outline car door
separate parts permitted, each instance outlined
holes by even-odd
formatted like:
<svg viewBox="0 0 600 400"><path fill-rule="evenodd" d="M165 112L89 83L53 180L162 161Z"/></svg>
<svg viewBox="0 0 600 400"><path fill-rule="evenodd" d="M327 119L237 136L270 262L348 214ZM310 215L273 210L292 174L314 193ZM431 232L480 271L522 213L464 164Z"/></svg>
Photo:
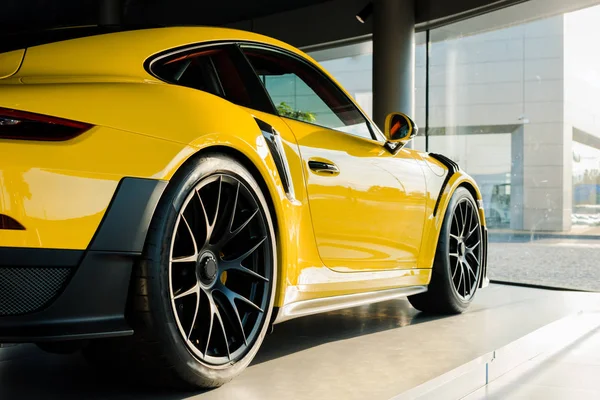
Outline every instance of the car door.
<svg viewBox="0 0 600 400"><path fill-rule="evenodd" d="M385 148L380 134L342 90L316 67L298 56L282 51L246 44L242 50L258 75L282 119L295 135L302 159L314 232L321 260L330 268L342 272L415 268L421 243L425 214L425 182L423 172L409 150L402 150L394 155Z"/></svg>

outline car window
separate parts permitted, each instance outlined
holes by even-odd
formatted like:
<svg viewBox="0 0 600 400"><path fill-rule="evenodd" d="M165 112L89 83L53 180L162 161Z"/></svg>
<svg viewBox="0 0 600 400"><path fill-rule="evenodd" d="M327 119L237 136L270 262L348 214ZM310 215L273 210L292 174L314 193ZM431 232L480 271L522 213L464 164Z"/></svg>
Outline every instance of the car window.
<svg viewBox="0 0 600 400"><path fill-rule="evenodd" d="M366 119L352 102L332 81L309 65L293 57L278 52L257 48L250 47L242 49L265 87L278 112L281 116L319 125L373 140L372 132Z"/></svg>
<svg viewBox="0 0 600 400"><path fill-rule="evenodd" d="M258 89L251 84L256 78L245 73L238 67L240 59L244 63L243 57L234 46L225 46L223 47L212 47L194 50L186 53L180 53L167 58L152 66L152 72L162 79L172 83L204 91L224 98L238 105L273 113L273 107L257 82Z"/></svg>

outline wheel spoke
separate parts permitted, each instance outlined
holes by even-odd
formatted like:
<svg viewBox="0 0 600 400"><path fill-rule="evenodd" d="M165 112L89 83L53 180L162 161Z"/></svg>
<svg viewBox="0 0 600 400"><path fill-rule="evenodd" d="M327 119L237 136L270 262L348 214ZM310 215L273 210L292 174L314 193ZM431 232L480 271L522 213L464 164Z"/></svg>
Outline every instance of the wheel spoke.
<svg viewBox="0 0 600 400"><path fill-rule="evenodd" d="M231 230L232 226L224 233L222 238L219 240L219 244L222 245L228 242L238 235L254 218L259 212L259 209L255 209L251 214L243 223L234 230ZM233 217L232 215L231 224L233 223Z"/></svg>
<svg viewBox="0 0 600 400"><path fill-rule="evenodd" d="M215 317L214 307L211 301L209 300L210 315L210 319L208 333L206 341L205 349L204 353L205 357L208 355L208 351L211 338L214 324L214 315Z"/></svg>
<svg viewBox="0 0 600 400"><path fill-rule="evenodd" d="M200 291L196 291L196 305L194 315L190 329L189 334L188 332L187 340L189 341L193 331L199 311L200 303Z"/></svg>
<svg viewBox="0 0 600 400"><path fill-rule="evenodd" d="M229 346L228 339L223 320L217 307L215 306L214 305L214 309L215 313L214 314L217 318L221 327L224 339L227 352L228 359L232 360L231 359L231 356Z"/></svg>
<svg viewBox="0 0 600 400"><path fill-rule="evenodd" d="M220 175L219 178L219 187L218 192L217 203L216 207L215 216L212 224L211 224L214 229L214 225L215 226L218 219L220 205L222 192L222 175Z"/></svg>
<svg viewBox="0 0 600 400"><path fill-rule="evenodd" d="M225 263L222 268L226 271L231 270L239 271L246 274L265 282L269 282L269 279L246 267L238 263L232 262L230 263Z"/></svg>
<svg viewBox="0 0 600 400"><path fill-rule="evenodd" d="M259 211L257 208L240 226L233 231L230 232L230 238L234 237L242 231L252 220L258 213Z"/></svg>
<svg viewBox="0 0 600 400"><path fill-rule="evenodd" d="M455 265L453 274L452 275L452 279L454 282L454 279L458 270L459 265L460 261L459 257L458 259L457 257L457 261Z"/></svg>
<svg viewBox="0 0 600 400"><path fill-rule="evenodd" d="M463 265L466 271L465 272L466 277L465 278L465 296L467 296L467 292L466 281L468 278L468 289L470 294L472 284L471 279L471 277L468 271L470 268L465 260L463 263Z"/></svg>
<svg viewBox="0 0 600 400"><path fill-rule="evenodd" d="M235 292L229 288L223 285L218 285L215 289L219 291L228 298L229 302L234 302L234 300L239 300L252 308L256 311L261 312L259 313L264 313L263 309L261 308L250 300L243 296Z"/></svg>
<svg viewBox="0 0 600 400"><path fill-rule="evenodd" d="M479 227L477 223L475 223L473 229L469 231L466 237L467 240L477 231Z"/></svg>
<svg viewBox="0 0 600 400"><path fill-rule="evenodd" d="M233 224L237 207L238 200L239 196L240 184L241 183L237 182L235 194L233 202L233 207L228 227L228 233L232 232Z"/></svg>
<svg viewBox="0 0 600 400"><path fill-rule="evenodd" d="M201 196L199 190L196 190L196 194L200 204L204 218L206 234L206 239L204 244L205 246L208 242L212 233L212 231L213 225L209 222L209 218L207 213L206 206L205 206Z"/></svg>
<svg viewBox="0 0 600 400"><path fill-rule="evenodd" d="M197 282L192 288L188 289L188 290L176 295L174 295L173 299L176 300L188 296L192 294L198 294L199 296L199 285Z"/></svg>
<svg viewBox="0 0 600 400"><path fill-rule="evenodd" d="M240 263L247 258L252 254L266 241L267 237L266 236L261 239L254 245L248 250L234 259L232 262L239 263Z"/></svg>
<svg viewBox="0 0 600 400"><path fill-rule="evenodd" d="M449 256L458 257L459 257L459 254L457 253L449 253Z"/></svg>
<svg viewBox="0 0 600 400"><path fill-rule="evenodd" d="M480 267L480 262L476 256L473 253L469 253L472 255L473 260L475 260L475 263L476 261L478 267Z"/></svg>
<svg viewBox="0 0 600 400"><path fill-rule="evenodd" d="M460 233L460 223L458 219L458 213L455 212L453 216L453 220L456 225L456 231L459 235ZM458 238L458 235L453 235L457 238Z"/></svg>
<svg viewBox="0 0 600 400"><path fill-rule="evenodd" d="M460 270L461 272L459 279L459 281L457 285L457 291L460 292L460 287L463 280L464 274L464 270L462 265L462 261L461 263L459 259L459 261L457 264L457 271L459 268L458 268L460 265Z"/></svg>
<svg viewBox="0 0 600 400"><path fill-rule="evenodd" d="M235 317L235 321L231 321L232 323L232 325L237 322L238 327L244 341L245 346L246 345L248 344L242 321L237 305L236 305L234 297L226 295L226 296L228 300L229 304L233 310L236 318ZM230 318L230 320L233 320L234 318Z"/></svg>
<svg viewBox="0 0 600 400"><path fill-rule="evenodd" d="M458 241L459 239L459 237L458 236L451 233L450 232L450 237Z"/></svg>
<svg viewBox="0 0 600 400"><path fill-rule="evenodd" d="M198 256L196 253L195 255L182 257L175 257L171 259L171 262L176 263L195 262L197 262Z"/></svg>
<svg viewBox="0 0 600 400"><path fill-rule="evenodd" d="M477 243L472 246L468 247L467 246L467 250L471 253L475 250L475 248L479 246L481 242L482 241L478 240Z"/></svg>
<svg viewBox="0 0 600 400"><path fill-rule="evenodd" d="M193 245L194 249L194 254L197 255L198 253L198 248L195 236L183 213L180 213L180 217L183 221L185 225L186 226L192 240Z"/></svg>
<svg viewBox="0 0 600 400"><path fill-rule="evenodd" d="M469 272L473 275L474 278L476 278L476 276L477 276L475 272L470 265L470 263L466 260L465 259L465 263Z"/></svg>
<svg viewBox="0 0 600 400"><path fill-rule="evenodd" d="M215 214L213 221L211 225L211 235L216 232L219 233L223 231L222 227L223 223L222 219L223 217L222 215L218 215L221 207L221 200L222 196L223 186L222 176L219 176L219 184L217 202ZM223 208L223 212L227 213L226 212L229 201L228 201ZM208 240L212 239L212 237Z"/></svg>
<svg viewBox="0 0 600 400"><path fill-rule="evenodd" d="M470 203L466 202L465 203L465 217L464 226L465 232L468 232L470 230L471 224L471 210Z"/></svg>

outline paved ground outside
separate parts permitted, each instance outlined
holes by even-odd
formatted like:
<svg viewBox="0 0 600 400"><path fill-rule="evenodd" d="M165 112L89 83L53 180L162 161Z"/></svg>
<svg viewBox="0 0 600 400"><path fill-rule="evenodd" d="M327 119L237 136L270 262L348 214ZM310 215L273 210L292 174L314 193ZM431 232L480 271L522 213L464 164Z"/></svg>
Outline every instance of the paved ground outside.
<svg viewBox="0 0 600 400"><path fill-rule="evenodd" d="M600 291L600 238L580 240L563 238L559 239L540 239L531 241L524 236L519 240L504 241L495 239L493 234L490 238L488 263L490 279L504 281L573 289L596 291Z"/></svg>

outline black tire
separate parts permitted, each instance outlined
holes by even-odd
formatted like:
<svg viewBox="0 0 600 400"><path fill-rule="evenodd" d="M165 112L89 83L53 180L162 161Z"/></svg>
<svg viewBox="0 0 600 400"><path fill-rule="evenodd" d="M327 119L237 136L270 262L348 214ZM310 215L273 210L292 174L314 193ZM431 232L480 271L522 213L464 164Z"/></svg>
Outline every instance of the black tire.
<svg viewBox="0 0 600 400"><path fill-rule="evenodd" d="M135 330L133 337L94 343L84 353L92 362L106 364L106 350L132 365L145 382L182 389L216 388L231 380L245 369L255 356L269 327L275 294L274 285L277 280L277 256L275 232L267 201L258 183L249 171L237 160L227 155L214 153L205 155L185 164L171 180L155 212L147 237L142 261L137 267L133 277L128 316ZM189 250L181 251L181 257L175 257L175 249L192 245L198 261L182 261ZM241 300L227 286L231 283L251 287ZM208 193L212 195L218 190L218 200L214 202L214 219L210 215ZM214 240L227 243L213 253L207 250ZM256 300L261 311L255 311L246 303L238 301ZM197 240L197 235L204 226L205 240ZM257 258L265 271L254 271ZM185 244L182 231L187 228L190 236ZM193 201L202 207L190 214ZM247 246L261 248L250 253L244 245L246 239ZM178 269L185 267L194 272L180 274ZM236 253L236 259L225 259L229 253ZM258 230L264 234L264 239L256 239ZM191 281L195 281L191 289L183 290ZM266 277L264 281L256 278L259 272ZM226 212L227 207L232 207L231 219ZM247 268L244 264L251 257L253 261ZM229 264L235 264L237 268L225 269ZM176 281L182 289L175 291ZM255 212L248 209L256 206ZM202 251L211 255L205 257ZM255 239L260 243L249 242Z"/></svg>
<svg viewBox="0 0 600 400"><path fill-rule="evenodd" d="M470 192L465 187L459 187L454 193L447 208L439 237L433 266L431 282L428 287L428 291L408 298L413 307L424 312L440 314L456 314L464 312L472 301L481 279L482 237L482 228L477 206ZM471 213L464 217L473 224L464 229L472 234L464 240L458 221L461 217L462 213ZM473 247L472 254L469 249Z"/></svg>
<svg viewBox="0 0 600 400"><path fill-rule="evenodd" d="M46 342L36 343L36 346L40 349L48 353L62 355L67 355L75 353L79 351L87 345L87 341L77 340L72 341Z"/></svg>

